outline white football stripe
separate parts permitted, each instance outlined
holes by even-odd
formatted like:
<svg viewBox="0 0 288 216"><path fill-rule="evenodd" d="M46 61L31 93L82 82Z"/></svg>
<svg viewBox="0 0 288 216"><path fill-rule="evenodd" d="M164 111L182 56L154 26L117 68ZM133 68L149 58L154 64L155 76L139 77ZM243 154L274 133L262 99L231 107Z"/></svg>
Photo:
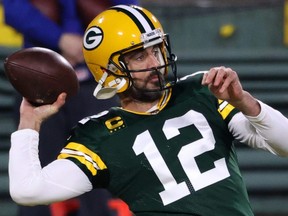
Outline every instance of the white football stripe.
<svg viewBox="0 0 288 216"><path fill-rule="evenodd" d="M82 152L69 149L62 149L61 153L73 155L82 156L88 161L92 163L94 168L98 170L100 170L99 165L98 167L97 163L95 163L91 157L87 155Z"/></svg>
<svg viewBox="0 0 288 216"><path fill-rule="evenodd" d="M147 21L141 13L135 9L129 6L125 5L119 5L111 8L121 8L128 11L134 15L139 21L143 26L143 27L145 30L145 32L149 32L153 30Z"/></svg>

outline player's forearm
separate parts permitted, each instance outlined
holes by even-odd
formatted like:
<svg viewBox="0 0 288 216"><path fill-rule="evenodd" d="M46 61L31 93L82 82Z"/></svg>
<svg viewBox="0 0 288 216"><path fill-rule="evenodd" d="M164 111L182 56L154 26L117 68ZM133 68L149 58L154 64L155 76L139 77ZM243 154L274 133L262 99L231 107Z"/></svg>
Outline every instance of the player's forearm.
<svg viewBox="0 0 288 216"><path fill-rule="evenodd" d="M249 93L245 91L243 92L243 96L241 100L234 101L230 101L228 102L239 110L245 115L250 116L258 116L261 111L261 107L258 101Z"/></svg>
<svg viewBox="0 0 288 216"><path fill-rule="evenodd" d="M284 156L288 156L288 132L287 134L288 128L288 119L277 110L276 110L269 106L263 103L261 103L261 108L263 111L256 117L246 116L249 120L258 133L278 155Z"/></svg>
<svg viewBox="0 0 288 216"><path fill-rule="evenodd" d="M288 119L284 116L278 111L267 105L259 101L261 107L261 111L259 115L255 116L245 116L240 113L235 115L232 119L229 124L229 130L232 132L233 136L241 142L245 143L254 148L261 148L269 151L275 154L282 156L288 156L288 132Z"/></svg>
<svg viewBox="0 0 288 216"><path fill-rule="evenodd" d="M45 204L68 199L78 196L92 189L92 185L84 173L72 162L68 160L57 160L43 168L41 167L38 155L38 142L39 136L36 131L26 129L19 131L13 133L11 137L11 147L9 155L9 178L10 194L13 200L18 203L24 205L34 205Z"/></svg>

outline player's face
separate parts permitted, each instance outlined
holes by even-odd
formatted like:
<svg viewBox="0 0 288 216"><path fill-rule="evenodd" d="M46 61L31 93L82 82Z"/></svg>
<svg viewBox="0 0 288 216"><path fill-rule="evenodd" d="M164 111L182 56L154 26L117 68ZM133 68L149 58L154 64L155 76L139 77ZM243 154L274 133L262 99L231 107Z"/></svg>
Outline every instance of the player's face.
<svg viewBox="0 0 288 216"><path fill-rule="evenodd" d="M130 53L125 57L125 61L128 67L128 69L134 71L141 70L141 72L131 72L130 74L133 80L133 84L136 89L143 90L152 91L159 90L160 86L160 83L164 84L164 76L162 72L156 68L160 66L163 58L160 50L158 46L152 46L154 47L149 47L145 49L137 50Z"/></svg>

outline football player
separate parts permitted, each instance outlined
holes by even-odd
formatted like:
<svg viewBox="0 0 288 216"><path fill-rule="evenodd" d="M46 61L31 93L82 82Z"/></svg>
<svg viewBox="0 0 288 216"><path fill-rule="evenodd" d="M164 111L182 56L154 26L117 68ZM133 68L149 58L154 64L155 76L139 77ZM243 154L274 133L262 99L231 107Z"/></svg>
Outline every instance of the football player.
<svg viewBox="0 0 288 216"><path fill-rule="evenodd" d="M223 66L212 68L205 72L199 72L180 78L176 77L176 56L172 53L168 35L164 33L160 23L148 10L137 6L118 5L103 12L94 19L87 28L83 41L83 50L86 62L98 84L94 92L97 98L106 99L118 94L122 107L115 107L98 114L81 120L73 130L57 160L42 168L38 158L38 133L43 121L58 111L65 102L65 93L60 94L55 104L38 107L34 107L24 99L20 107L21 117L18 130L12 134L9 167L11 197L17 202L24 205L35 205L49 203L67 199L80 195L95 188L107 188L111 193L125 201L134 215L199 215L212 216L219 215L248 216L253 215L244 183L239 169L233 140L238 140L251 147L263 149L280 156L288 156L288 120L281 113L260 101L243 89L236 72Z"/></svg>

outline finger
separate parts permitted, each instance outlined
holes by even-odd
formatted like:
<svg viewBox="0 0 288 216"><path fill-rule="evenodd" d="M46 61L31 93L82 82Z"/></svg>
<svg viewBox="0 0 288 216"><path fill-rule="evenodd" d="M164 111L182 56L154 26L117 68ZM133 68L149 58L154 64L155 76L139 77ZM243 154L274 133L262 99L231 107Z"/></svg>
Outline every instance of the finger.
<svg viewBox="0 0 288 216"><path fill-rule="evenodd" d="M208 71L204 73L202 79L201 84L204 85L208 85L206 83L206 79L208 75Z"/></svg>
<svg viewBox="0 0 288 216"><path fill-rule="evenodd" d="M21 104L28 105L30 104L26 98L22 97L22 101Z"/></svg>
<svg viewBox="0 0 288 216"><path fill-rule="evenodd" d="M213 82L217 72L217 68L212 68L206 73L205 73L202 80L202 84L204 85L208 85L212 83Z"/></svg>
<svg viewBox="0 0 288 216"><path fill-rule="evenodd" d="M22 100L19 108L20 114L25 113L23 112L27 112L27 110L30 110L35 108L36 107L32 105L26 98L22 97Z"/></svg>
<svg viewBox="0 0 288 216"><path fill-rule="evenodd" d="M35 112L37 113L39 120L40 118L42 122L43 121L53 115L57 113L61 107L65 104L65 99L67 94L65 93L61 93L58 97L56 101L52 104L45 105L41 106L35 108Z"/></svg>
<svg viewBox="0 0 288 216"><path fill-rule="evenodd" d="M221 90L221 85L222 87L224 83L227 83L223 86L226 86L228 82L229 84L230 79L229 78L230 70L226 68L224 68L222 67L217 70L213 83L213 85L216 87L220 87Z"/></svg>
<svg viewBox="0 0 288 216"><path fill-rule="evenodd" d="M57 99L52 105L58 108L58 109L64 105L66 100L67 95L68 94L64 92L60 94Z"/></svg>
<svg viewBox="0 0 288 216"><path fill-rule="evenodd" d="M204 84L205 83L207 85L212 85L216 87L217 87L223 83L223 81L227 76L228 71L229 69L222 66L221 67L217 67L211 68L208 74L205 78Z"/></svg>
<svg viewBox="0 0 288 216"><path fill-rule="evenodd" d="M236 72L235 72L231 70L230 70L226 73L227 74L223 76L225 77L223 80L223 84L222 82L220 89L219 87L219 92L222 93L234 83L235 83L237 76L236 77Z"/></svg>

